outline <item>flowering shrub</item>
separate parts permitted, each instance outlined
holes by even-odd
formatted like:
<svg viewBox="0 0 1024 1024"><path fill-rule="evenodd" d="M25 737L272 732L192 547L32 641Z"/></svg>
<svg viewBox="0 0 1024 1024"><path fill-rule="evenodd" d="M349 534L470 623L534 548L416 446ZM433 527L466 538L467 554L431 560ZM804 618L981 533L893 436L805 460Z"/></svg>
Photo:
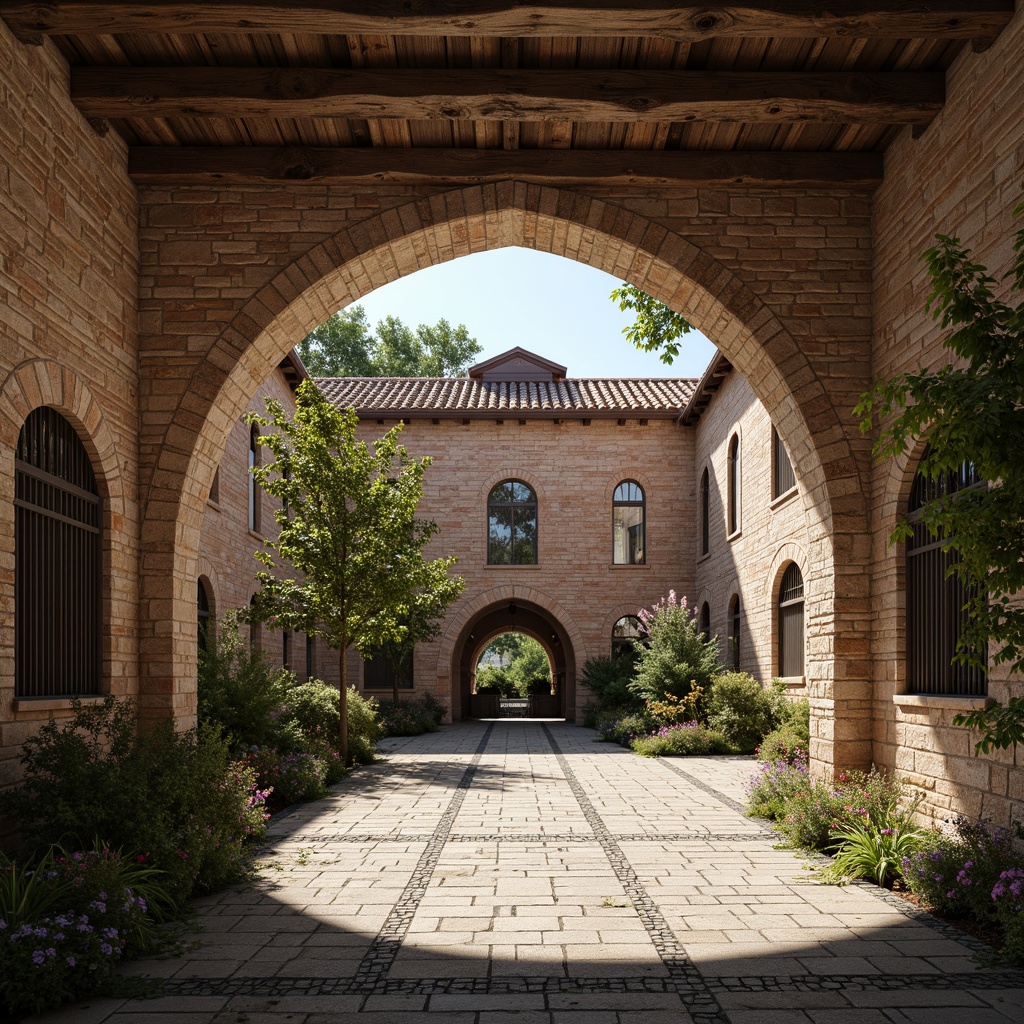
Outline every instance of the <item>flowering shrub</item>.
<svg viewBox="0 0 1024 1024"><path fill-rule="evenodd" d="M777 724L776 707L777 702L772 690L766 689L747 672L726 672L714 676L708 704L708 725L722 733L742 753L752 753L764 737Z"/></svg>
<svg viewBox="0 0 1024 1024"><path fill-rule="evenodd" d="M996 915L1004 930L1004 954L1018 962L1024 962L1024 868L1016 867L1002 871L991 891L991 895Z"/></svg>
<svg viewBox="0 0 1024 1024"><path fill-rule="evenodd" d="M695 722L685 723L663 726L656 732L648 736L636 738L631 745L634 752L647 757L666 756L697 756L733 753L734 749L722 733L711 730Z"/></svg>
<svg viewBox="0 0 1024 1024"><path fill-rule="evenodd" d="M5 882L0 895L0 1005L11 1016L38 1012L101 989L109 979L117 960L149 949L155 937L152 915L161 916L171 904L156 870L108 848L80 852L51 851L35 867L5 865Z"/></svg>
<svg viewBox="0 0 1024 1024"><path fill-rule="evenodd" d="M645 706L647 714L662 725L678 725L695 722L698 712L698 707L703 704L704 689L694 681L689 692L682 697L677 697L671 694L666 694L662 700L649 700Z"/></svg>
<svg viewBox="0 0 1024 1024"><path fill-rule="evenodd" d="M646 701L662 701L668 694L681 699L695 686L699 686L706 692L710 691L711 679L718 667L718 638L706 638L700 628L696 612L689 609L685 598L678 602L674 591L670 591L668 597L658 602L650 609L640 609L638 615L647 634L643 642L634 642L636 669L630 688Z"/></svg>
<svg viewBox="0 0 1024 1024"><path fill-rule="evenodd" d="M783 818L787 812L787 804L799 793L807 790L810 785L807 761L802 759L791 761L763 762L747 784L749 807L748 814L776 820Z"/></svg>
<svg viewBox="0 0 1024 1024"><path fill-rule="evenodd" d="M838 844L833 835L834 830L856 818L858 809L852 808L842 790L807 777L806 784L791 796L786 803L783 814L777 818L776 826L794 846L821 851L828 851Z"/></svg>
<svg viewBox="0 0 1024 1024"><path fill-rule="evenodd" d="M390 701L382 700L378 703L382 735L389 736L413 736L435 731L439 728L447 709L438 699L428 694L418 700L401 700L397 706Z"/></svg>
<svg viewBox="0 0 1024 1024"><path fill-rule="evenodd" d="M782 760L791 763L795 761L807 761L809 757L809 736L803 734L790 726L783 726L772 731L765 736L755 752L759 760L770 762Z"/></svg>
<svg viewBox="0 0 1024 1024"><path fill-rule="evenodd" d="M283 754L272 748L254 746L244 753L243 764L255 774L259 788L265 799L269 798L272 806L279 809L300 801L316 799L326 794L327 763L315 755L306 753Z"/></svg>
<svg viewBox="0 0 1024 1024"><path fill-rule="evenodd" d="M598 722L597 727L602 739L620 744L624 746L630 746L635 739L649 735L658 728L658 722L645 712Z"/></svg>

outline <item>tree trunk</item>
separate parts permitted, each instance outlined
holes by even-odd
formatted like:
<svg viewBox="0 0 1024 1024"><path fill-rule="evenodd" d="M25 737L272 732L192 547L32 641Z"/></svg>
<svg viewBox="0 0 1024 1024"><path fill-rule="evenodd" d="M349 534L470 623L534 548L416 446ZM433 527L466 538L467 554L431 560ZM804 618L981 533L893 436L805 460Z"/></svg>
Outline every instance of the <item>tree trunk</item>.
<svg viewBox="0 0 1024 1024"><path fill-rule="evenodd" d="M348 725L347 704L347 681L346 650L343 646L340 652L340 659L339 664L340 676L340 754L344 766L348 767L349 761Z"/></svg>

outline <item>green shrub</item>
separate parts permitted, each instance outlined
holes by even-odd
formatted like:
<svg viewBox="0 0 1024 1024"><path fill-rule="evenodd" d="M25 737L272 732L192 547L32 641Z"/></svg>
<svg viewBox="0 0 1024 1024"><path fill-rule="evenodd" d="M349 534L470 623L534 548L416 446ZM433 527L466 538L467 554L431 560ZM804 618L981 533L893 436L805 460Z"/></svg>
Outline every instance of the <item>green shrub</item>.
<svg viewBox="0 0 1024 1024"><path fill-rule="evenodd" d="M825 852L834 848L838 843L833 834L835 830L852 820L847 807L847 798L836 788L808 778L805 786L790 795L781 814L776 815L776 826L794 846Z"/></svg>
<svg viewBox="0 0 1024 1024"><path fill-rule="evenodd" d="M776 724L776 701L771 691L764 689L758 681L746 672L725 672L713 677L707 717L708 724L714 729L724 734L731 743L742 753L751 753Z"/></svg>
<svg viewBox="0 0 1024 1024"><path fill-rule="evenodd" d="M448 708L439 700L431 694L426 694L421 698L402 701L396 706L389 701L380 701L380 716L384 736L413 736L438 730Z"/></svg>
<svg viewBox="0 0 1024 1024"><path fill-rule="evenodd" d="M259 788L267 793L268 804L277 810L295 803L317 799L326 794L327 763L311 753L282 753L271 748L253 746L243 756L243 762L255 772Z"/></svg>
<svg viewBox="0 0 1024 1024"><path fill-rule="evenodd" d="M111 979L117 960L152 949L156 935L153 919L165 910L170 902L159 881L159 872L108 848L80 852L50 851L35 865L0 863L3 884L0 894L0 1004L4 1017L38 1012L102 990Z"/></svg>
<svg viewBox="0 0 1024 1024"><path fill-rule="evenodd" d="M348 692L347 705L347 726L349 755L358 764L368 764L374 762L376 744L383 734L379 713L379 706L375 697L367 697L350 688Z"/></svg>
<svg viewBox="0 0 1024 1024"><path fill-rule="evenodd" d="M785 816L789 802L799 793L807 790L811 785L806 761L800 760L791 763L783 761L762 763L747 785L749 805L748 814L778 821Z"/></svg>
<svg viewBox="0 0 1024 1024"><path fill-rule="evenodd" d="M784 761L791 763L798 761L807 761L809 756L809 738L804 736L790 725L785 725L770 732L764 737L756 751L759 760L767 762Z"/></svg>
<svg viewBox="0 0 1024 1024"><path fill-rule="evenodd" d="M634 662L632 658L621 656L596 656L588 659L584 664L581 675L582 684L593 694L598 707L619 710L624 714L638 712L642 707L642 700L630 686L634 671Z"/></svg>
<svg viewBox="0 0 1024 1024"><path fill-rule="evenodd" d="M641 609L639 615L647 634L644 642L633 642L637 656L635 675L629 687L644 701L661 701L668 695L678 698L686 697L694 684L701 686L706 693L710 691L711 680L718 667L718 638L707 639L701 630L695 613L687 607L686 598L678 603L674 591L670 591L668 597L654 605L651 610Z"/></svg>
<svg viewBox="0 0 1024 1024"><path fill-rule="evenodd" d="M40 852L59 843L84 848L97 838L106 845L147 857L149 865L164 872L164 883L173 902L180 903L192 893L214 890L242 876L246 865L244 850L247 840L262 836L264 816L252 775L231 766L227 742L209 727L178 733L167 718L139 735L134 702L110 696L102 704L86 707L74 700L72 718L61 723L50 721L24 744L22 760L25 770L23 785L0 795L0 809L19 820L26 843Z"/></svg>
<svg viewBox="0 0 1024 1024"><path fill-rule="evenodd" d="M284 750L296 749L299 741L282 710L290 690L295 684L295 675L284 670L274 671L265 655L252 649L240 638L236 624L229 616L220 626L216 644L200 654L198 681L198 703L199 721L222 729L228 736L234 753L252 746L271 746Z"/></svg>
<svg viewBox="0 0 1024 1024"><path fill-rule="evenodd" d="M735 753L735 749L722 733L705 727L696 723L687 723L679 725L665 726L652 735L636 738L631 745L634 752L642 756L652 757L665 756L698 756Z"/></svg>
<svg viewBox="0 0 1024 1024"><path fill-rule="evenodd" d="M929 835L926 831L910 824L904 815L897 815L890 824L882 828L870 822L854 821L840 826L834 832L837 848L829 874L834 878L868 879L880 886L890 887L901 874L903 860L920 850Z"/></svg>
<svg viewBox="0 0 1024 1024"><path fill-rule="evenodd" d="M648 735L659 728L659 723L647 713L639 713L617 718L607 719L598 723L598 729L603 739L629 747L634 739Z"/></svg>
<svg viewBox="0 0 1024 1024"><path fill-rule="evenodd" d="M328 765L326 781L329 785L345 774L337 754L340 725L340 697L338 689L319 680L312 679L289 690L284 703L285 714L298 735L299 747L318 756ZM356 763L371 763L375 756L375 745L382 733L377 699L364 696L349 686L347 697L347 725L349 754Z"/></svg>

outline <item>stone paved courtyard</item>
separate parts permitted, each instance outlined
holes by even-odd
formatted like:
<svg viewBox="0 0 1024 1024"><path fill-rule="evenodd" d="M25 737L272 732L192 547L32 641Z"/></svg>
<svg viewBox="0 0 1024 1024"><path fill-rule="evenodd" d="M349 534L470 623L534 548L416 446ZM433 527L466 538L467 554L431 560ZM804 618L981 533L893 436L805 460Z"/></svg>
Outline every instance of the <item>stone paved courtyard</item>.
<svg viewBox="0 0 1024 1024"><path fill-rule="evenodd" d="M819 1022L823 1024L1024 1022L1024 973L983 965L974 957L986 948L877 888L818 885L801 856L776 848L773 833L742 814L743 786L753 762L740 758L649 760L595 740L596 733L560 723L504 722L462 724L425 737L385 741L385 759L340 784L332 796L273 819L258 881L199 902L199 946L184 957L128 964L131 972L166 979L163 997L149 1001L97 1000L42 1017L48 1022L178 1024L328 1024L409 1024L423 1015L437 1024L672 1024Z"/></svg>

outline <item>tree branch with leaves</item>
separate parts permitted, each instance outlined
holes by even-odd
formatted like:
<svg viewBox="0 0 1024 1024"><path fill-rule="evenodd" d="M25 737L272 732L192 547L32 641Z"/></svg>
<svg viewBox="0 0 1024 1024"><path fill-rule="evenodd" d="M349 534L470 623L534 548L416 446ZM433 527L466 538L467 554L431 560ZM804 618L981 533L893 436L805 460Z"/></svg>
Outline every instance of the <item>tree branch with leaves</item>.
<svg viewBox="0 0 1024 1024"><path fill-rule="evenodd" d="M635 322L622 330L628 341L642 352L660 352L661 361L670 365L680 353L679 338L695 330L694 326L682 316L635 286L625 283L610 293L610 298L618 303L621 311L632 311L636 313Z"/></svg>

